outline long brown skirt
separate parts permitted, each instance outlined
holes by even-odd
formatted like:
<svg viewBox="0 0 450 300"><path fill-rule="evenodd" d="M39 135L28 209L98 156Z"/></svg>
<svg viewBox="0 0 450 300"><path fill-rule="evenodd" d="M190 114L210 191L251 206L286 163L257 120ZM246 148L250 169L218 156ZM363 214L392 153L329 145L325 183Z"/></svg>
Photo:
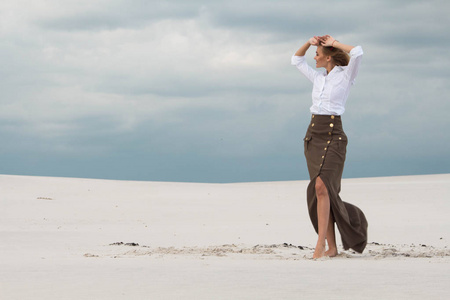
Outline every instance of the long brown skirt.
<svg viewBox="0 0 450 300"><path fill-rule="evenodd" d="M344 133L340 116L320 115L312 115L311 122L306 133L304 140L304 151L307 163L310 178L310 182L307 189L307 201L310 218L315 229L318 233L317 201L315 187L316 179L319 175L328 190L331 206L330 211L340 233L344 249L351 248L360 253L362 253L367 243L367 231L368 223L362 211L357 207L353 205L342 201L339 195L341 187L341 179L346 155L347 137Z"/></svg>

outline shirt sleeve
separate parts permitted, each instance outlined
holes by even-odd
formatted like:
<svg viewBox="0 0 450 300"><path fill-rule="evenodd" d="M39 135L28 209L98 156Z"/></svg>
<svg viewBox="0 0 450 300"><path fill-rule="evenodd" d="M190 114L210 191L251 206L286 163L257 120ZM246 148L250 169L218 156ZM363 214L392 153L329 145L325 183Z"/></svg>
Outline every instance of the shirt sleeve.
<svg viewBox="0 0 450 300"><path fill-rule="evenodd" d="M363 54L363 51L361 46L355 46L350 52L350 60L348 65L345 71L345 74L348 80L352 86L355 82L355 79L358 73L358 72L361 62Z"/></svg>
<svg viewBox="0 0 450 300"><path fill-rule="evenodd" d="M307 64L305 56L299 56L293 55L291 59L291 64L297 67L297 69L305 75L310 81L314 83L314 80L318 73L317 71L312 68Z"/></svg>

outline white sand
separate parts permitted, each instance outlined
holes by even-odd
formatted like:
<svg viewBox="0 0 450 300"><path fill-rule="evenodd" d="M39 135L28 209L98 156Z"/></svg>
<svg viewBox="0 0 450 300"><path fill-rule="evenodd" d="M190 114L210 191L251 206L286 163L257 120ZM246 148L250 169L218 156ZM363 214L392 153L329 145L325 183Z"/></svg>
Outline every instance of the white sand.
<svg viewBox="0 0 450 300"><path fill-rule="evenodd" d="M0 175L0 299L424 299L447 299L450 292L450 217L450 174L439 175L352 179L343 180L342 199L358 206L364 211L369 222L369 244L362 256L345 250L335 259L311 260L316 237L308 216L305 197L307 181L225 184L137 182ZM139 246L125 245L136 242Z"/></svg>

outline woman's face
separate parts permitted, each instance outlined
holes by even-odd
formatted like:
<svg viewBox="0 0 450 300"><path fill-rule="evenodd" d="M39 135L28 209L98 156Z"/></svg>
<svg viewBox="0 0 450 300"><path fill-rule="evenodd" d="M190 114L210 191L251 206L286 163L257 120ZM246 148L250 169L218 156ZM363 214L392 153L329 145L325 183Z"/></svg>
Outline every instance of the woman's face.
<svg viewBox="0 0 450 300"><path fill-rule="evenodd" d="M327 65L329 60L327 59L328 57L323 54L323 50L322 47L317 47L316 54L316 55L314 58L316 62L316 68L320 68L322 67L326 68Z"/></svg>

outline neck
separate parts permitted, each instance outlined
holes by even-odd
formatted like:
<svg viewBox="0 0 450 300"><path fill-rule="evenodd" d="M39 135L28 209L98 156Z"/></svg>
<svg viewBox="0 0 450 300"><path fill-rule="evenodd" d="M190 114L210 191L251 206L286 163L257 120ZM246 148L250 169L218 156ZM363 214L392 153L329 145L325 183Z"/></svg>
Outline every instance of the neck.
<svg viewBox="0 0 450 300"><path fill-rule="evenodd" d="M326 68L327 72L327 74L329 74L335 66L335 64L333 64L329 63Z"/></svg>

